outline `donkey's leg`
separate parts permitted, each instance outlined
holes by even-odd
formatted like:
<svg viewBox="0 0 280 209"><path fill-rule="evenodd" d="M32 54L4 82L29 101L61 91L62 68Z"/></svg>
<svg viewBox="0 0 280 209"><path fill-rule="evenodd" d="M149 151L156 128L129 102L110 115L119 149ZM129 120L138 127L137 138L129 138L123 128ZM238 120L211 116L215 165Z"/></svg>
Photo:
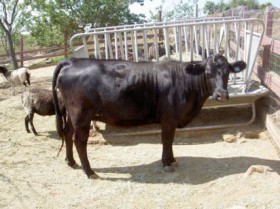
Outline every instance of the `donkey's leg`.
<svg viewBox="0 0 280 209"><path fill-rule="evenodd" d="M36 136L38 135L37 131L36 131L34 126L33 123L34 114L32 111L29 115L29 120L32 131Z"/></svg>
<svg viewBox="0 0 280 209"><path fill-rule="evenodd" d="M29 115L26 115L25 120L25 126L27 133L30 133L29 126Z"/></svg>

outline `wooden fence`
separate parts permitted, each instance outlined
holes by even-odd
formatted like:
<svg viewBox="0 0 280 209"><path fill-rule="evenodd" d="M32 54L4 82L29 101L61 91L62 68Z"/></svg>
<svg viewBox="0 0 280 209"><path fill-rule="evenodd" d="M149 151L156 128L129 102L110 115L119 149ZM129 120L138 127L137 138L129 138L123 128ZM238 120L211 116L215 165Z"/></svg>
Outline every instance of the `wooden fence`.
<svg viewBox="0 0 280 209"><path fill-rule="evenodd" d="M55 46L30 50L24 50L25 47L24 36L21 36L20 44L19 49L16 53L17 60L20 64L20 66L24 66L24 62L26 61L37 60L48 58L61 56L68 57L71 52L69 51L68 36L66 31L64 34L64 44L59 46ZM5 54L0 54L0 64L6 64L10 62L10 58Z"/></svg>

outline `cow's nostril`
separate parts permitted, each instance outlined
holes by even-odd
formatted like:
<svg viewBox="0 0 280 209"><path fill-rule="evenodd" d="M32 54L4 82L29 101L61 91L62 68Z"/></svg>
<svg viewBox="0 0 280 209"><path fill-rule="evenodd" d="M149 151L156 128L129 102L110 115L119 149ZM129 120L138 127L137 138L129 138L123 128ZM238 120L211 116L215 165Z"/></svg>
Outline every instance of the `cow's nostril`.
<svg viewBox="0 0 280 209"><path fill-rule="evenodd" d="M224 101L228 100L229 96L228 98L228 94L225 90L225 92L223 91L216 91L214 95L214 98L219 101Z"/></svg>

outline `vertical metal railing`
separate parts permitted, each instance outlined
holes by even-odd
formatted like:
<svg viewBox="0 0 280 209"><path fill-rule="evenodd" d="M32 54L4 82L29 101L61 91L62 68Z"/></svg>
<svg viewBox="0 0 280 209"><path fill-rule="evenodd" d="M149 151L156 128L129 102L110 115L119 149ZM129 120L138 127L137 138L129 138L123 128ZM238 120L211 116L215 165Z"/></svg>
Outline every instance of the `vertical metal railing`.
<svg viewBox="0 0 280 209"><path fill-rule="evenodd" d="M165 55L169 60L174 56L171 52L172 47L177 59L185 61L194 61L196 58L201 60L211 55L212 52L217 53L222 51L229 61L235 61L241 59L247 62L248 68L242 75L233 78L233 83L244 82L249 80L252 74L253 62L256 56L262 33L256 33L253 26L257 23L263 28L263 21L256 19L216 18L208 19L203 19L146 24L140 24L100 28L93 29L86 32L74 35L69 42L75 56L75 50L81 54L80 56L93 57L100 59L122 59L136 61L140 61L139 56L142 56L141 60L151 60L151 56L149 52L153 51L154 60L159 61L162 51L158 50L165 50ZM79 38L82 40L82 46L74 48L73 41ZM163 40L159 40L160 29L163 31ZM183 60L183 56L188 58L188 60ZM149 47L153 47L153 50L149 50ZM244 45L240 40L244 40ZM88 44L88 42L93 42L93 44Z"/></svg>

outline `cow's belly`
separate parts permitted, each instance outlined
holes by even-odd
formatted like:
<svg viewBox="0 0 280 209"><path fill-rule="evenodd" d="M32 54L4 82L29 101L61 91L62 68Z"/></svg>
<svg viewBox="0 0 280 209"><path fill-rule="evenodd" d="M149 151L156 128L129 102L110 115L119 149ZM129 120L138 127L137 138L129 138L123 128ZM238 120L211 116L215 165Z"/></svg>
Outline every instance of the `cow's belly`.
<svg viewBox="0 0 280 209"><path fill-rule="evenodd" d="M152 112L155 110L150 110L149 108L139 107L133 104L124 104L116 102L114 103L108 103L97 108L93 115L93 120L101 121L108 124L119 126L132 126L148 124L154 123L156 122L156 118L155 113Z"/></svg>
<svg viewBox="0 0 280 209"><path fill-rule="evenodd" d="M177 117L177 126L178 128L182 128L188 125L200 112L202 107L202 103L196 102L190 102L183 105L185 107L183 108L179 111L179 117Z"/></svg>
<svg viewBox="0 0 280 209"><path fill-rule="evenodd" d="M100 114L93 116L93 120L104 122L104 123L116 126L135 126L151 124L155 123L159 123L159 121L155 118L147 118L149 117L143 118L134 118L126 119L118 117L112 117L111 115L107 115Z"/></svg>

